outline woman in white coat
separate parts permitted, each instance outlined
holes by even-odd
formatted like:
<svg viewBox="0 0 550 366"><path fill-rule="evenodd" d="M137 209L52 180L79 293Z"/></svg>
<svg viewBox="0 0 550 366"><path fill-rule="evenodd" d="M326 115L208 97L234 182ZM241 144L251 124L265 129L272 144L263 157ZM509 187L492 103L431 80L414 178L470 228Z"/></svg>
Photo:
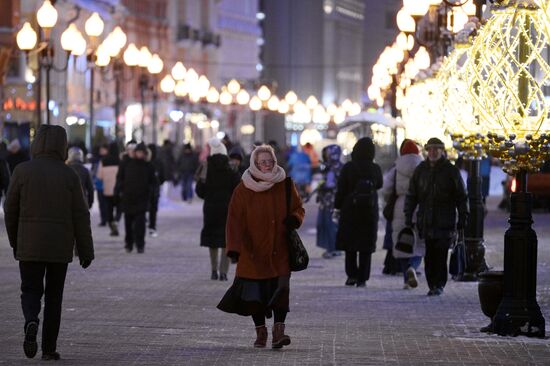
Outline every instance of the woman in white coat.
<svg viewBox="0 0 550 366"><path fill-rule="evenodd" d="M416 271L420 264L425 253L425 245L418 237L412 254L397 250L395 246L399 232L405 227L405 220L404 207L405 199L409 186L409 182L416 168L424 159L419 155L419 150L417 145L413 140L407 139L401 144L400 151L400 157L396 158L395 165L384 175L384 183L382 191L386 203L394 193L397 196L394 207L392 223L393 255L398 261L404 276L404 289L415 288L418 284Z"/></svg>

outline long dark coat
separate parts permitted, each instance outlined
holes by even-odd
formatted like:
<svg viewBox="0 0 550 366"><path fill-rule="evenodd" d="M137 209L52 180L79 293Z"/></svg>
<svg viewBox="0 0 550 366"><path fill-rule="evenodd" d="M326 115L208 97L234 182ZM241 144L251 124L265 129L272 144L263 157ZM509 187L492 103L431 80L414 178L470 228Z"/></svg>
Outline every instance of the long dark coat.
<svg viewBox="0 0 550 366"><path fill-rule="evenodd" d="M336 243L337 250L367 252L373 253L376 249L376 244L378 228L379 210L376 190L374 193L373 204L368 211L358 211L352 204L353 196L357 183L361 179L367 179L372 182L374 190L381 188L383 184L383 178L380 167L372 161L374 156L374 146L371 141L365 142L357 142L365 145L363 146L355 146L352 155L352 160L343 166L338 182L338 188L336 194L334 207L340 210L340 217Z"/></svg>
<svg viewBox="0 0 550 366"><path fill-rule="evenodd" d="M457 220L460 225L464 226L468 217L469 210L466 190L458 168L450 163L444 156L432 167L427 159L417 166L410 181L409 188L405 201L405 215L407 224L416 221L416 226L421 237L431 239L439 239L450 238L455 234ZM413 220L413 213L418 205L416 220Z"/></svg>
<svg viewBox="0 0 550 366"><path fill-rule="evenodd" d="M225 248L226 243L225 230L229 204L233 191L240 181L240 175L230 168L227 155L215 154L207 158L207 170L206 181L199 180L196 185L196 192L199 197L204 199L203 210L203 228L201 232L201 238L200 245L213 248Z"/></svg>
<svg viewBox="0 0 550 366"><path fill-rule="evenodd" d="M83 196L79 177L71 168L65 165L67 142L65 130L59 126L41 125L31 146L32 161L20 163L13 172L4 207L5 213L5 223L10 244L14 250L18 260L43 262L68 263L72 261L75 243L81 260L94 260L94 254L89 211Z"/></svg>

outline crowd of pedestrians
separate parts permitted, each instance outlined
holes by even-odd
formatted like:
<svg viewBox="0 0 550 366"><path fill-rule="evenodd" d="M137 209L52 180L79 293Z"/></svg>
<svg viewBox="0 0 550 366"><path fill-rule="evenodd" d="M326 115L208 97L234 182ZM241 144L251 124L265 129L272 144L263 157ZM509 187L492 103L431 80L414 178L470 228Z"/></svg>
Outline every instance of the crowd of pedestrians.
<svg viewBox="0 0 550 366"><path fill-rule="evenodd" d="M257 143L248 156L240 145L225 139L211 138L200 150L185 142L178 153L175 145L168 140L160 147L129 141L121 154L118 142L102 144L88 161L81 147L68 147L65 130L57 126L41 126L32 144L30 162L18 141L0 147L0 194L5 195L5 221L14 257L20 262L25 354L33 358L38 349L37 338L41 297L45 294L42 349L44 359L60 359L56 344L59 328L63 287L68 263L77 255L83 268L87 268L94 259L89 210L97 197L101 226L108 227L110 236L119 237L119 220L124 219L123 247L128 252L145 253L146 239L161 236L157 225L162 183L178 188L182 201L192 203L195 195L202 199L203 225L200 235L200 246L208 248L211 280L227 281L230 263L236 263L235 278L218 305L219 310L252 318L256 333L254 347L266 347L268 338L266 318L274 317L271 346L278 349L292 342L285 332L286 316L289 310L290 272L287 232L301 226L305 213L303 204L315 195L318 206L316 244L324 250L322 257L330 261L344 253L343 285L366 288L371 272L371 256L375 252L379 225L386 227L387 259L395 262L396 272L403 273L403 288L418 288L420 266L423 259L429 296L442 295L447 281L447 255L458 230L463 230L468 216L467 194L459 169L447 159L443 142L434 137L422 148L413 140L404 140L394 164L384 175L376 160L374 143L368 136L358 140L346 162L341 147L335 144L324 146L319 157L312 144L282 150L274 140L267 144ZM382 207L387 221L378 218Z"/></svg>

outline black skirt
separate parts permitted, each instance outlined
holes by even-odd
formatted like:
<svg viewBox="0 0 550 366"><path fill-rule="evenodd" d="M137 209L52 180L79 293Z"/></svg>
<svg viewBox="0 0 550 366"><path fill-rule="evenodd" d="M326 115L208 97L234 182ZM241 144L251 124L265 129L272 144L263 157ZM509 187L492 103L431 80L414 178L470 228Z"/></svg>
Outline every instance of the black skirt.
<svg viewBox="0 0 550 366"><path fill-rule="evenodd" d="M259 314L265 314L266 318L271 318L273 310L289 312L289 288L286 286L283 287L279 286L279 278L264 279L260 280L235 277L233 284L227 291L216 308L228 313L232 313L244 316L249 316Z"/></svg>

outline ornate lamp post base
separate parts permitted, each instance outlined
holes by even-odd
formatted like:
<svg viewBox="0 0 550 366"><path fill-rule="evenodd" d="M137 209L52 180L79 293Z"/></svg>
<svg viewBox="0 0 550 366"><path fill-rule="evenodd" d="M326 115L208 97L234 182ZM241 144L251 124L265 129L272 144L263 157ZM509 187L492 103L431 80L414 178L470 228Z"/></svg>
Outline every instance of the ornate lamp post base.
<svg viewBox="0 0 550 366"><path fill-rule="evenodd" d="M537 253L537 237L535 231L531 228L532 220L531 212L532 206L532 195L526 191L527 176L526 172L519 172L516 177L518 184L517 193L512 193L511 200L510 228L505 232L504 265L504 295L493 321L495 333L504 336L510 336L525 335L531 337L545 337L545 320L536 299Z"/></svg>

